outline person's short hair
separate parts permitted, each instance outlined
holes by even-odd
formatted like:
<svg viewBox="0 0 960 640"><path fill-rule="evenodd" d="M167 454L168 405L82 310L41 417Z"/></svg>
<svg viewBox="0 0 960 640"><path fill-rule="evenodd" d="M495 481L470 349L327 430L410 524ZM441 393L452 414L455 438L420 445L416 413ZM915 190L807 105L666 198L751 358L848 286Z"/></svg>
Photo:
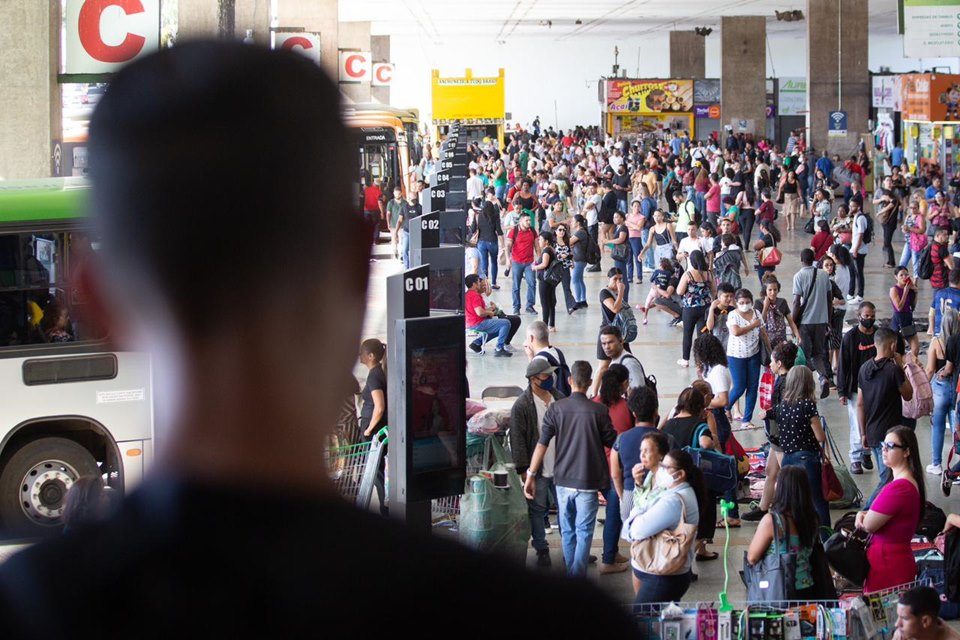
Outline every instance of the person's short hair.
<svg viewBox="0 0 960 640"><path fill-rule="evenodd" d="M276 282L322 277L337 248L362 231L359 222L339 222L357 211L353 202L356 160L349 158L350 138L340 116L340 92L321 68L297 53L220 41L186 43L146 56L121 68L110 80L110 89L96 106L89 127L90 206L111 276L121 280L128 305L137 306L153 293L187 333L214 333L235 314L238 300L267 302L264 294L276 292ZM255 302L240 316L256 316ZM284 251L268 251L283 245Z"/></svg>
<svg viewBox="0 0 960 640"><path fill-rule="evenodd" d="M870 309L875 311L876 309L875 304L868 300L863 300L858 306L858 312L864 309Z"/></svg>
<svg viewBox="0 0 960 640"><path fill-rule="evenodd" d="M544 230L540 232L539 237L549 243L554 243L555 239L555 235L553 231L548 230Z"/></svg>
<svg viewBox="0 0 960 640"><path fill-rule="evenodd" d="M718 294L723 293L734 295L736 290L731 283L726 282L722 282L717 285L717 290Z"/></svg>
<svg viewBox="0 0 960 640"><path fill-rule="evenodd" d="M618 340L622 340L622 334L619 328L613 325L606 325L600 329L599 336L610 335L615 336Z"/></svg>
<svg viewBox="0 0 960 640"><path fill-rule="evenodd" d="M481 277L477 274L468 274L464 279L465 288L469 289L473 287L477 282L481 280Z"/></svg>
<svg viewBox="0 0 960 640"><path fill-rule="evenodd" d="M950 228L946 226L937 226L934 231L934 235L942 233L946 233L949 234L950 232Z"/></svg>
<svg viewBox="0 0 960 640"><path fill-rule="evenodd" d="M897 333L888 328L884 327L885 328L878 328L874 335L874 344L877 345L895 343L897 339Z"/></svg>
<svg viewBox="0 0 960 640"><path fill-rule="evenodd" d="M916 617L929 616L933 618L938 618L940 614L941 601L938 592L930 586L919 586L902 592L899 598L899 604L905 606L909 607L911 614Z"/></svg>
<svg viewBox="0 0 960 640"><path fill-rule="evenodd" d="M702 393L698 390L692 387L687 387L679 394L678 401L676 408L679 411L685 411L693 416L699 416L705 407L705 399Z"/></svg>
<svg viewBox="0 0 960 640"><path fill-rule="evenodd" d="M628 397L627 403L631 413L637 421L651 422L658 413L659 404L656 392L645 385L632 389Z"/></svg>
<svg viewBox="0 0 960 640"><path fill-rule="evenodd" d="M670 449L670 440L666 434L660 431L653 431L645 434L641 440L641 444L645 440L651 440L654 444L661 457L665 457Z"/></svg>
<svg viewBox="0 0 960 640"><path fill-rule="evenodd" d="M753 295L750 289L742 288L737 290L735 295L735 299L739 300L740 299L744 299L753 300Z"/></svg>
<svg viewBox="0 0 960 640"><path fill-rule="evenodd" d="M612 278L618 275L624 275L621 269L617 267L611 267L607 273L607 278Z"/></svg>
<svg viewBox="0 0 960 640"><path fill-rule="evenodd" d="M612 189L613 185L612 181L608 180L604 180L601 185L604 188L608 189Z"/></svg>
<svg viewBox="0 0 960 640"><path fill-rule="evenodd" d="M818 229L822 232L829 232L829 223L825 220L820 220L817 224Z"/></svg>
<svg viewBox="0 0 960 640"><path fill-rule="evenodd" d="M547 325L542 321L538 320L529 324L527 328L527 334L538 342L545 343L549 343L549 334Z"/></svg>
<svg viewBox="0 0 960 640"><path fill-rule="evenodd" d="M584 388L590 385L592 374L592 368L589 362L581 360L577 360L570 366L573 385L579 388Z"/></svg>
<svg viewBox="0 0 960 640"><path fill-rule="evenodd" d="M956 267L958 268L951 269L948 276L948 280L949 284L954 285L960 285L960 267Z"/></svg>
<svg viewBox="0 0 960 640"><path fill-rule="evenodd" d="M808 247L801 250L800 255L800 260L803 265L812 265L814 261L815 257L815 253L812 249Z"/></svg>
<svg viewBox="0 0 960 640"><path fill-rule="evenodd" d="M798 353L798 346L792 342L786 341L779 343L773 347L771 357L779 362L789 371L795 364Z"/></svg>

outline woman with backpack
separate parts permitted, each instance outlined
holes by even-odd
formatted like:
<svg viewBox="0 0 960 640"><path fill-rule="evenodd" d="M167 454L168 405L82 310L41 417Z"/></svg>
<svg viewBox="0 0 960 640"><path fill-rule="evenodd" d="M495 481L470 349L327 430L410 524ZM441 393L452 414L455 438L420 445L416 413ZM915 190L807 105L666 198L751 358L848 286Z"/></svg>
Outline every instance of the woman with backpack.
<svg viewBox="0 0 960 640"><path fill-rule="evenodd" d="M905 240L899 263L900 267L909 267L912 259L913 263L912 271L914 278L918 278L919 258L920 253L927 245L929 240L926 234L927 225L925 216L921 213L918 201L915 193L911 198L901 227Z"/></svg>
<svg viewBox="0 0 960 640"><path fill-rule="evenodd" d="M745 249L750 246L750 240L756 219L757 198L752 181L746 180L744 187L738 194L735 203L739 210L739 217L742 239L742 245Z"/></svg>
<svg viewBox="0 0 960 640"><path fill-rule="evenodd" d="M540 254L538 261L533 264L531 268L535 273L538 284L539 297L541 305L542 320L552 333L556 331L555 321L557 300L556 289L560 281L553 278L557 268L564 268L558 261L556 252L554 248L555 234L551 231L542 231L539 235ZM551 265L555 265L552 270Z"/></svg>
<svg viewBox="0 0 960 640"><path fill-rule="evenodd" d="M592 240L588 232L586 218L580 214L573 216L572 232L569 239L573 264L573 269L571 273L571 283L574 301L573 311L588 307L586 300L586 288L584 278L584 273L591 256Z"/></svg>
<svg viewBox="0 0 960 640"><path fill-rule="evenodd" d="M748 548L745 561L752 566L760 562L765 556L790 553L795 554L796 561L793 585L784 585L786 591L783 595L792 600L805 600L817 598L811 555L816 544L819 524L809 481L802 468L789 465L780 471L773 500L768 513L762 517Z"/></svg>
<svg viewBox="0 0 960 640"><path fill-rule="evenodd" d="M682 358L676 362L681 367L688 367L694 332L700 332L706 324L706 313L716 293L715 285L709 271L703 252L695 250L689 254L687 271L681 277L677 287L677 294L682 297L681 306L681 314L683 329Z"/></svg>
<svg viewBox="0 0 960 640"><path fill-rule="evenodd" d="M647 241L640 251L638 262L642 260L648 250L653 249L654 255L654 263L659 265L662 259L672 259L676 253L677 239L674 233L672 226L666 222L664 213L660 208L653 212L654 225L650 228Z"/></svg>
<svg viewBox="0 0 960 640"><path fill-rule="evenodd" d="M945 426L950 425L951 433L956 429L954 407L956 400L956 390L953 383L954 376L953 365L948 364L953 361L947 351L948 344L954 336L960 335L960 317L955 309L946 306L942 315L940 333L931 339L927 355L926 374L930 381L933 398L933 411L931 417L931 435L932 461L926 468L927 473L939 475L942 471L942 460Z"/></svg>
<svg viewBox="0 0 960 640"><path fill-rule="evenodd" d="M780 443L783 453L781 474L785 468L792 465L801 467L805 472L812 488L814 506L820 522L830 523L829 505L823 497L821 478L822 469L821 462L824 455L823 448L826 438L820 418L815 397L815 384L812 372L805 365L794 366L787 374L783 392L782 402L774 407L768 415L777 421Z"/></svg>

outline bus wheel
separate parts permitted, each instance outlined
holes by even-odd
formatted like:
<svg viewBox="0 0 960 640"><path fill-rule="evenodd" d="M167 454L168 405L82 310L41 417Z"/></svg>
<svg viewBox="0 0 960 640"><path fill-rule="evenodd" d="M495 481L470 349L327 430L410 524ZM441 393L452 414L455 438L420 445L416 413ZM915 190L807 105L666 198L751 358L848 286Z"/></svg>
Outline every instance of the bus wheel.
<svg viewBox="0 0 960 640"><path fill-rule="evenodd" d="M32 537L56 533L62 523L62 515L66 493L77 479L85 475L97 475L101 473L96 461L89 451L75 442L64 438L48 437L29 442L21 447L9 457L0 476L0 517L5 532L16 537Z"/></svg>

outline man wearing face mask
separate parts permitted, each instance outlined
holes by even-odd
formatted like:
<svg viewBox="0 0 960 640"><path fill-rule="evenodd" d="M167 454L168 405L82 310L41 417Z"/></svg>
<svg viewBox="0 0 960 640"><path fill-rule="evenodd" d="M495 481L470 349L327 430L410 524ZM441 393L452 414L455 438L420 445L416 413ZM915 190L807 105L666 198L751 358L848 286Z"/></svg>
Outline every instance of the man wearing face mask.
<svg viewBox="0 0 960 640"><path fill-rule="evenodd" d="M530 461L540 436L540 426L548 408L554 401L564 397L554 386L554 375L556 368L543 358L534 357L526 368L527 388L516 400L511 410L511 427L509 431L511 451L518 473L529 473ZM528 511L531 528L531 543L537 554L537 567L547 567L552 566L546 539L544 519L548 512L549 496L556 493L553 477L555 454L555 445L552 440L547 448L539 473L534 476L534 494L532 499L528 499Z"/></svg>
<svg viewBox="0 0 960 640"><path fill-rule="evenodd" d="M837 386L840 403L848 409L851 473L861 475L864 469L869 470L873 469L873 463L870 456L870 451L862 448L857 408L858 377L861 366L876 357L876 347L874 343L876 306L871 302L865 301L860 303L858 311L859 323L855 329L847 332L842 338L837 376Z"/></svg>

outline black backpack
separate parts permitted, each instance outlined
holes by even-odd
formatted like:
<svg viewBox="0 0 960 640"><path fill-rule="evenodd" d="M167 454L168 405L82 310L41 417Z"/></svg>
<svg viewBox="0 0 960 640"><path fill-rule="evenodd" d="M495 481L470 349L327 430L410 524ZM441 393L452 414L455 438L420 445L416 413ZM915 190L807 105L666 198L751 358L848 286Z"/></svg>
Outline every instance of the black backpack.
<svg viewBox="0 0 960 640"><path fill-rule="evenodd" d="M552 355L549 351L545 350L538 352L535 357L543 357L552 366L557 368L554 374L556 377L556 389L565 397L569 397L572 391L569 381L571 375L571 371L562 352L558 349L559 360Z"/></svg>
<svg viewBox="0 0 960 640"><path fill-rule="evenodd" d="M929 280L932 276L934 269L931 253L933 244L928 242L927 246L921 250L917 258L917 274L919 278Z"/></svg>
<svg viewBox="0 0 960 640"><path fill-rule="evenodd" d="M872 218L864 213L860 213L858 214L866 218L866 229L863 234L863 244L871 244L873 239L874 227L874 223Z"/></svg>
<svg viewBox="0 0 960 640"><path fill-rule="evenodd" d="M929 541L933 541L943 529L947 520L945 512L928 500L925 504L923 514L916 530L916 534L925 536Z"/></svg>

